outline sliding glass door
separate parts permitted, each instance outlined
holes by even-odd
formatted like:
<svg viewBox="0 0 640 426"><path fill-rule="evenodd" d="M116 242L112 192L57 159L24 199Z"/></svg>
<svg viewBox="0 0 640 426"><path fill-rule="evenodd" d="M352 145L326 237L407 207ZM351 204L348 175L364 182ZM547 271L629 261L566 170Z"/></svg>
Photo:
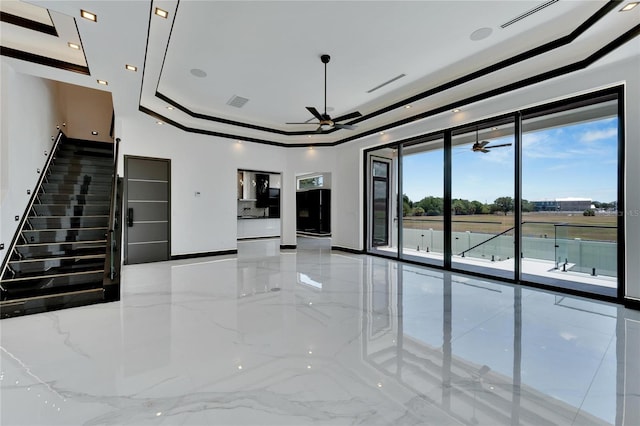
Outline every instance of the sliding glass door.
<svg viewBox="0 0 640 426"><path fill-rule="evenodd" d="M506 122L495 122L476 127L468 127L456 130L452 134L451 205L452 221L451 245L452 249L451 268L513 279L515 270L514 257L515 218L514 213L515 186L514 182L515 160L515 137L513 119Z"/></svg>
<svg viewBox="0 0 640 426"><path fill-rule="evenodd" d="M535 111L523 116L522 184L523 192L523 241L522 280L615 296L617 291L618 250L617 229L618 213L618 102L615 93L585 102L584 100L549 110Z"/></svg>
<svg viewBox="0 0 640 426"><path fill-rule="evenodd" d="M623 168L621 88L614 88L536 107L404 141L367 151L368 252L448 269L605 296L616 297L623 293L620 240L623 236L622 172Z"/></svg>
<svg viewBox="0 0 640 426"><path fill-rule="evenodd" d="M444 256L444 171L442 166L444 159L444 140L442 135L434 135L421 141L403 145L401 169L402 179L402 214L401 221L402 245L401 258L411 260L431 265L443 266Z"/></svg>

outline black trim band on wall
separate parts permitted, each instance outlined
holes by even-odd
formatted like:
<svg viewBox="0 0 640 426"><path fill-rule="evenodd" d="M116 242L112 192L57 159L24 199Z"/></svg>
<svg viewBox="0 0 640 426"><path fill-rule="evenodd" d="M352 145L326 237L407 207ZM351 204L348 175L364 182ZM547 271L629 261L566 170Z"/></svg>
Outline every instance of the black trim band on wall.
<svg viewBox="0 0 640 426"><path fill-rule="evenodd" d="M238 249L230 249L232 250L227 250L208 252L192 253L188 254L174 255L170 256L170 260L175 260L194 259L199 258L219 256L228 255L234 255L238 253Z"/></svg>
<svg viewBox="0 0 640 426"><path fill-rule="evenodd" d="M53 36L58 37L58 33L54 25L50 25L40 22L29 19L19 16L4 12L0 12L0 21L10 24L22 27L30 30L40 32L49 35Z"/></svg>
<svg viewBox="0 0 640 426"><path fill-rule="evenodd" d="M297 245L293 244L287 245L281 244L280 247L281 250L296 249L297 249Z"/></svg>
<svg viewBox="0 0 640 426"><path fill-rule="evenodd" d="M2 46L0 48L0 55L26 61L38 64L52 67L85 75L91 75L88 66L84 66L47 57L11 48Z"/></svg>

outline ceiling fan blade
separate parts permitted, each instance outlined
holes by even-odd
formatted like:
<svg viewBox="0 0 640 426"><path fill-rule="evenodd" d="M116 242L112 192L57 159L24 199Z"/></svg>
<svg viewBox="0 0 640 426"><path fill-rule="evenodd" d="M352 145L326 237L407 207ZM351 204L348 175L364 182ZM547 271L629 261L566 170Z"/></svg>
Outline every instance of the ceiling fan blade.
<svg viewBox="0 0 640 426"><path fill-rule="evenodd" d="M363 116L362 115L360 112L356 111L339 117L334 118L333 121L340 121L347 120L359 117Z"/></svg>
<svg viewBox="0 0 640 426"><path fill-rule="evenodd" d="M485 147L491 149L494 148L505 147L513 145L510 143L506 143L508 144L503 144L487 146Z"/></svg>
<svg viewBox="0 0 640 426"><path fill-rule="evenodd" d="M324 120L323 119L322 115L318 112L316 108L312 107L306 107L307 110L315 117L320 121Z"/></svg>
<svg viewBox="0 0 640 426"><path fill-rule="evenodd" d="M334 128L343 129L354 130L358 127L356 126L347 124L343 124L335 123L334 126Z"/></svg>

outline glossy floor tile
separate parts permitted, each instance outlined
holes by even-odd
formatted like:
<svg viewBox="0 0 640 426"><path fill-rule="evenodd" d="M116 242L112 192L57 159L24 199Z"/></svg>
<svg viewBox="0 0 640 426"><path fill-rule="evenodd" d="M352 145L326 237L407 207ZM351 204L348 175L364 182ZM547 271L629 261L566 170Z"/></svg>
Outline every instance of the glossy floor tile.
<svg viewBox="0 0 640 426"><path fill-rule="evenodd" d="M330 252L328 239L299 238L297 250L279 250L279 240L239 242L239 255L128 266L123 267L122 301L1 320L0 424L4 425L146 425L461 425L640 425L640 312L613 305L503 284L362 255Z"/></svg>

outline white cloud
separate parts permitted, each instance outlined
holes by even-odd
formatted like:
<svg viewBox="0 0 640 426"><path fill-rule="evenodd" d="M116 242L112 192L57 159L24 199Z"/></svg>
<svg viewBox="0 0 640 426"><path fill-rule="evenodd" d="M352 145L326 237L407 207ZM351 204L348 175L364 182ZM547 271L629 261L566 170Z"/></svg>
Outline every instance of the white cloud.
<svg viewBox="0 0 640 426"><path fill-rule="evenodd" d="M607 129L588 131L580 135L580 142L588 143L617 137L618 131L616 127L607 128Z"/></svg>

